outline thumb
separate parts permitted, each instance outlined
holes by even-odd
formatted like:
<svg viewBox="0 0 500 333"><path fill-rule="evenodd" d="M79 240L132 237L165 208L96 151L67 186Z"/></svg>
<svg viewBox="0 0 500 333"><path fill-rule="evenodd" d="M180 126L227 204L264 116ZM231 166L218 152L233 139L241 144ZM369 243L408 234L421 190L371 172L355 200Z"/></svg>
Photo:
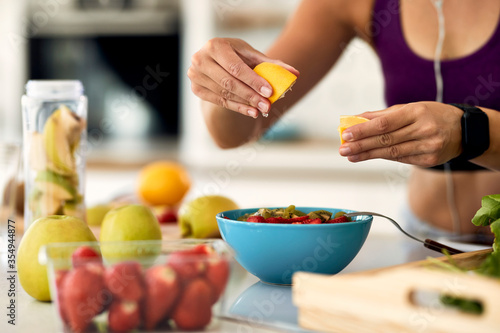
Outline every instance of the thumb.
<svg viewBox="0 0 500 333"><path fill-rule="evenodd" d="M300 74L300 73L297 69L290 65L280 60L271 58L260 52L258 52L252 54L252 61L253 68L259 64L263 62L267 62L276 64L284 68L292 73L297 76L301 75Z"/></svg>
<svg viewBox="0 0 500 333"><path fill-rule="evenodd" d="M298 76L300 75L300 73L297 69L290 65L280 60L269 60L269 62L272 62L279 65L295 75Z"/></svg>

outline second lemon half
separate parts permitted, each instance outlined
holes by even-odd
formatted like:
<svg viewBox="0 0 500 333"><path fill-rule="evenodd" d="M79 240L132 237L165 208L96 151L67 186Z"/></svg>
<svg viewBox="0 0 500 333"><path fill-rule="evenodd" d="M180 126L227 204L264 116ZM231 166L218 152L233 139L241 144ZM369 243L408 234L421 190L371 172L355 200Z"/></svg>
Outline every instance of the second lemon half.
<svg viewBox="0 0 500 333"><path fill-rule="evenodd" d="M343 115L341 116L340 117L340 124L338 128L339 133L342 145L345 141L342 138L342 134L345 129L354 125L366 122L370 119L358 116L353 116Z"/></svg>

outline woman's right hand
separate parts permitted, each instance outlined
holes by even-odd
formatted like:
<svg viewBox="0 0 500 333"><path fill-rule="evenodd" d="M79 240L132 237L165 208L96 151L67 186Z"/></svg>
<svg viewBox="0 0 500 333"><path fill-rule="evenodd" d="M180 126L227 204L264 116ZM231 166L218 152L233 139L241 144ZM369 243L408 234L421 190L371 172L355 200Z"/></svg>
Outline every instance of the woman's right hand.
<svg viewBox="0 0 500 333"><path fill-rule="evenodd" d="M265 114L269 112L271 104L267 98L272 95L272 88L268 82L251 69L262 62L272 62L280 65L298 76L298 70L278 60L272 59L258 51L242 40L229 38L215 38L210 40L196 53L192 57L192 63L188 71L188 76L191 81L191 89L195 95L204 100L225 108L254 118L258 117L258 112Z"/></svg>

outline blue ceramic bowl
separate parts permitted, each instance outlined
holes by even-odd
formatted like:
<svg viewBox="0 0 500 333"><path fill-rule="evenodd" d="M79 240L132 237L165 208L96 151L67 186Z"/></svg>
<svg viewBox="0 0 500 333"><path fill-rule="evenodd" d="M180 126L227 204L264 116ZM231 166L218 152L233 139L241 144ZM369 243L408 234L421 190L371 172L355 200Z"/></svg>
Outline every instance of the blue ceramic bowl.
<svg viewBox="0 0 500 333"><path fill-rule="evenodd" d="M354 258L360 250L366 239L370 229L373 216L360 216L353 218L353 222L330 224L316 224L312 225L302 224L281 224L257 223L237 221L237 218L245 214L255 212L260 208L250 208L225 211L216 215L218 226L223 238L235 252L235 258L247 271L256 276L264 282L275 284L291 284L293 272L303 271L327 274L336 274L345 268ZM355 211L342 209L317 207L295 207L297 209L307 213L317 210L327 210L334 214L339 211L343 211L347 213Z"/></svg>

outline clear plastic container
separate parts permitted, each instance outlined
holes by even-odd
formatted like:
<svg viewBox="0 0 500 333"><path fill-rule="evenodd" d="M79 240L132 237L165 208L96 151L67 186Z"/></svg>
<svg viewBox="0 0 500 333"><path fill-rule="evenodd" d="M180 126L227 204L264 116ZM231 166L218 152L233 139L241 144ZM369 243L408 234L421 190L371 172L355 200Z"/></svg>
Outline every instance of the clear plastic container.
<svg viewBox="0 0 500 333"><path fill-rule="evenodd" d="M223 240L187 240L183 240L61 243L54 243L46 245L40 249L39 262L47 267L50 292L57 318L62 332L96 332L163 331L161 332L203 330L216 331L221 324L217 317L223 313L226 286L231 278L232 267L234 263L232 251Z"/></svg>
<svg viewBox="0 0 500 333"><path fill-rule="evenodd" d="M38 218L54 214L69 215L85 219L84 190L86 130L87 126L87 102L82 83L76 80L31 80L26 85L26 94L22 97L23 121L23 146L25 185L25 193L24 226L26 230L32 222Z"/></svg>

